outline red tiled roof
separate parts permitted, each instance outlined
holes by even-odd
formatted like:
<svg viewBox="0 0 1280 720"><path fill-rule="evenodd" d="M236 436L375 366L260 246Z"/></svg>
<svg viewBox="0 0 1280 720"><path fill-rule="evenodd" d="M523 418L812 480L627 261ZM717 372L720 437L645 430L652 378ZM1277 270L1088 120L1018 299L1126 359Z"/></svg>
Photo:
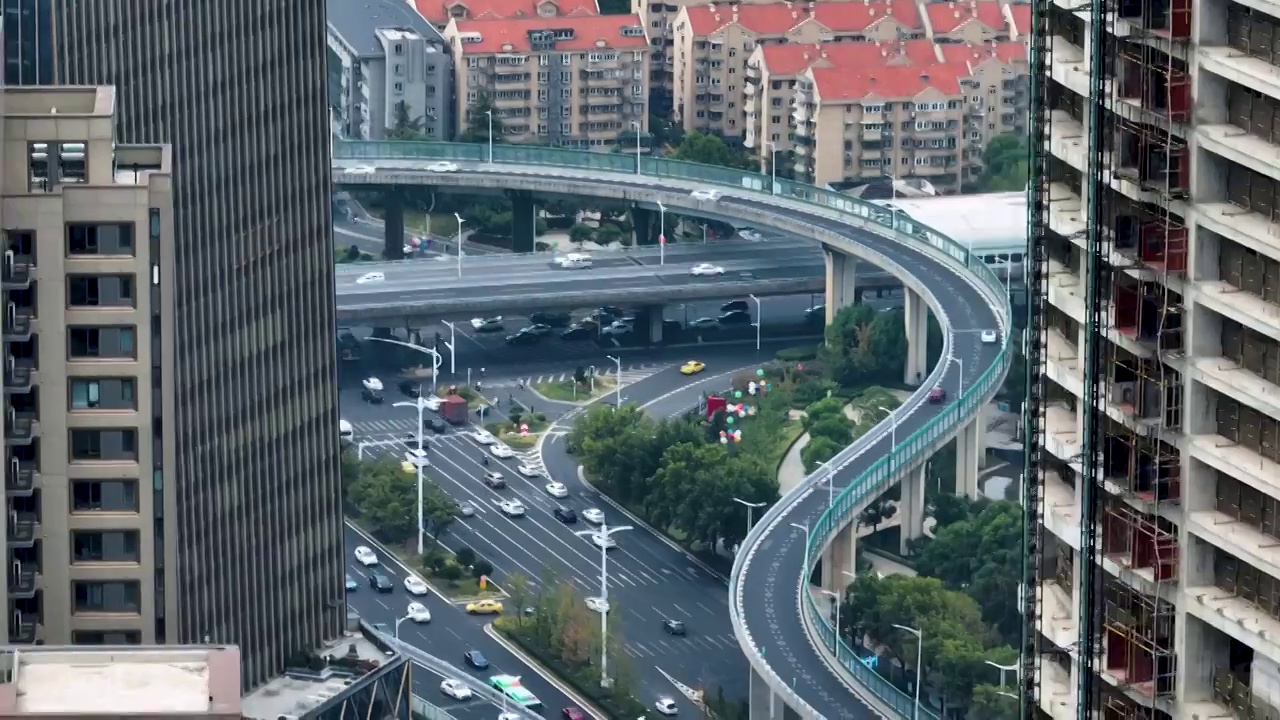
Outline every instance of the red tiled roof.
<svg viewBox="0 0 1280 720"><path fill-rule="evenodd" d="M829 42L814 44L773 44L762 46L763 65L771 75L796 75L813 65L827 65L848 67L864 65L879 66L898 53L895 45L868 42Z"/></svg>
<svg viewBox="0 0 1280 720"><path fill-rule="evenodd" d="M1007 25L999 3L995 0L982 0L974 2L966 3L961 2L931 3L925 6L934 33L949 33L974 20L995 31L1008 31Z"/></svg>
<svg viewBox="0 0 1280 720"><path fill-rule="evenodd" d="M1008 63L1027 62L1027 47L1021 42L1017 41L975 44L944 43L937 45L942 49L945 62L967 62L973 66L992 58Z"/></svg>
<svg viewBox="0 0 1280 720"><path fill-rule="evenodd" d="M886 17L892 17L903 26L913 29L923 29L923 24L913 0L868 0L864 2L854 1L821 3L796 2L738 6L736 20L739 25L755 33L769 35L782 34L810 19L835 32L855 33L867 30ZM735 21L735 12L732 8L721 6L713 7L704 5L686 7L693 34L699 36L709 35Z"/></svg>
<svg viewBox="0 0 1280 720"><path fill-rule="evenodd" d="M1013 25L1017 32L1020 36L1030 32L1032 20L1032 7L1027 4L1013 4L1009 6L1013 19Z"/></svg>
<svg viewBox="0 0 1280 720"><path fill-rule="evenodd" d="M496 20L455 20L457 34L478 33L481 39L477 42L462 42L462 54L479 55L507 52L532 52L528 36L529 31L571 29L575 32L572 39L557 40L555 47L557 51L588 51L597 49L597 41L604 40L604 47L612 49L648 49L648 39L644 33L637 35L624 35L622 30L627 27L644 27L638 15L592 16L502 19Z"/></svg>
<svg viewBox="0 0 1280 720"><path fill-rule="evenodd" d="M468 19L488 19L538 17L538 6L548 2L556 7L558 16L593 16L599 14L596 0L413 0L412 4L423 18L439 26L447 25L451 17L449 9L459 5L466 8Z"/></svg>
<svg viewBox="0 0 1280 720"><path fill-rule="evenodd" d="M809 71L813 76L818 94L823 101L848 101L879 97L888 98L913 98L930 88L934 88L946 95L958 95L962 93L959 80L968 75L968 66L958 63L945 63L925 67L909 66L883 66L852 74L848 68L814 68Z"/></svg>

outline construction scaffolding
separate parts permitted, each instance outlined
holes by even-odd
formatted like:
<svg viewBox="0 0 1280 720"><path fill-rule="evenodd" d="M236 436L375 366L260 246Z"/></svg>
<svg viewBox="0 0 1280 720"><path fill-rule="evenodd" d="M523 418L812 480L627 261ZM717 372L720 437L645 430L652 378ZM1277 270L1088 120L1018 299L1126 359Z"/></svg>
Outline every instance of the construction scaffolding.
<svg viewBox="0 0 1280 720"><path fill-rule="evenodd" d="M1241 678L1229 669L1223 668L1214 668L1212 687L1213 699L1231 709L1235 717L1247 720L1280 720L1280 710L1261 699L1255 697L1248 677Z"/></svg>
<svg viewBox="0 0 1280 720"><path fill-rule="evenodd" d="M1123 495L1134 499L1151 511L1157 511L1156 504L1163 502L1176 502L1181 500L1181 463L1176 450L1165 442L1141 435L1117 423L1108 437L1104 451L1104 477Z"/></svg>
<svg viewBox="0 0 1280 720"><path fill-rule="evenodd" d="M1162 599L1146 595L1118 580L1110 579L1106 583L1105 624L1105 671L1124 689L1142 698L1169 697L1175 692L1176 662L1173 637L1174 611L1172 604Z"/></svg>

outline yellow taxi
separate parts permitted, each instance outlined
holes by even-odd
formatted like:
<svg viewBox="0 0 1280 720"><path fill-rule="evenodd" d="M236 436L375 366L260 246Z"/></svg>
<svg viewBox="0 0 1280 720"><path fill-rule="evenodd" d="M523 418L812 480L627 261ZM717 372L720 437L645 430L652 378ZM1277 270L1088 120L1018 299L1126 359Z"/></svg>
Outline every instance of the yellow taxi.
<svg viewBox="0 0 1280 720"><path fill-rule="evenodd" d="M408 475L416 477L417 469L413 463L404 460L401 464L402 473L403 472Z"/></svg>
<svg viewBox="0 0 1280 720"><path fill-rule="evenodd" d="M695 360L690 360L680 367L681 374L687 375L691 375L699 373L705 369L705 365L703 362Z"/></svg>
<svg viewBox="0 0 1280 720"><path fill-rule="evenodd" d="M500 602L490 599L484 599L474 602L468 603L465 608L467 614L499 614L503 612L503 606Z"/></svg>

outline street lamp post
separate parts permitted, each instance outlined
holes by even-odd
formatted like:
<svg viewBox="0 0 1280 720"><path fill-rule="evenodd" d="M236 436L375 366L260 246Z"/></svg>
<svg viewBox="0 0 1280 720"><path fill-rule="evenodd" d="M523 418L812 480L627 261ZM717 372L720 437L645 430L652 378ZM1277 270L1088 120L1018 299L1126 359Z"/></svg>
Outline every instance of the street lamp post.
<svg viewBox="0 0 1280 720"><path fill-rule="evenodd" d="M920 688L922 683L923 634L922 630L899 624L893 624L893 627L912 634L916 636L918 646L917 651L917 663L915 685L913 716L913 720L919 720L920 698Z"/></svg>
<svg viewBox="0 0 1280 720"><path fill-rule="evenodd" d="M456 336L455 323L448 321L441 321L450 328L450 340L447 346L450 352L450 370L451 376L456 374L456 354L455 350Z"/></svg>
<svg viewBox="0 0 1280 720"><path fill-rule="evenodd" d="M776 159L778 151L775 144L771 141L767 141L766 144L769 148L771 153L770 158L771 180L771 185L770 190L771 194L776 194L777 181L776 166Z"/></svg>
<svg viewBox="0 0 1280 720"><path fill-rule="evenodd" d="M462 275L463 237L462 228L464 221L460 214L454 213L457 225L457 236L456 240L457 260L457 274L460 279Z"/></svg>
<svg viewBox="0 0 1280 720"><path fill-rule="evenodd" d="M405 621L409 619L410 615L406 615L397 619L394 624L393 633L395 639L399 641L399 632L401 624Z"/></svg>
<svg viewBox="0 0 1280 720"><path fill-rule="evenodd" d="M763 507L768 504L764 502L753 503L733 496L733 501L746 507L747 509L747 523L746 530L748 535L750 533L753 523L753 510Z"/></svg>
<svg viewBox="0 0 1280 720"><path fill-rule="evenodd" d="M897 423L895 419L891 425L891 445L890 450L896 447L896 427ZM883 406L879 406L876 408L889 414L887 419L893 420L896 410Z"/></svg>
<svg viewBox="0 0 1280 720"><path fill-rule="evenodd" d="M636 135L636 151L635 172L637 175L641 174L641 140L640 136L641 132L641 127L639 122L635 121L631 121L631 125L634 127Z"/></svg>
<svg viewBox="0 0 1280 720"><path fill-rule="evenodd" d="M616 400L615 409L620 409L622 401L620 376L621 372L621 361L620 357L610 356L606 356L607 358L615 363L617 371L615 377L615 394Z"/></svg>
<svg viewBox="0 0 1280 720"><path fill-rule="evenodd" d="M486 114L488 117L488 163L493 164L493 119L492 110L487 110Z"/></svg>
<svg viewBox="0 0 1280 720"><path fill-rule="evenodd" d="M424 555L424 512L423 505L424 483L423 471L424 463L422 457L414 455L414 464L416 469L417 511L417 551L419 556ZM416 407L418 414L416 438L418 451L422 451L424 447L423 427L426 402L420 394L415 403L399 402L395 403L392 407Z"/></svg>
<svg viewBox="0 0 1280 720"><path fill-rule="evenodd" d="M616 533L632 530L633 526L621 526L610 528L603 523L597 530L584 530L575 532L581 536L591 535L600 537L599 545L601 550L601 592L600 599L602 604L601 611L601 669L600 678L601 686L606 688L610 685L607 674L607 621L610 608L608 602L607 572L608 540Z"/></svg>
<svg viewBox="0 0 1280 720"><path fill-rule="evenodd" d="M840 594L829 590L821 589L821 593L832 598L835 602L834 628L833 635L832 651L838 661L840 657L839 652L840 612L840 607L842 603L842 598Z"/></svg>
<svg viewBox="0 0 1280 720"><path fill-rule="evenodd" d="M756 351L759 352L761 348L762 309L761 302L754 294L749 294L748 298L755 302L757 310L756 316L756 320L754 324L756 331Z"/></svg>
<svg viewBox="0 0 1280 720"><path fill-rule="evenodd" d="M660 251L660 266L665 266L665 246L666 242L665 235L665 207L662 202L657 202L660 213L659 241Z"/></svg>
<svg viewBox="0 0 1280 720"><path fill-rule="evenodd" d="M1000 670L1000 689L1003 690L1006 686L1006 678L1005 673L1011 671L1016 672L1020 670L1018 664L1002 665L989 660L984 663Z"/></svg>
<svg viewBox="0 0 1280 720"><path fill-rule="evenodd" d="M806 552L810 541L810 528L807 522L805 523L789 523L793 527L801 530L805 533L806 543Z"/></svg>
<svg viewBox="0 0 1280 720"><path fill-rule="evenodd" d="M964 380L963 361L960 357L952 355L950 359L956 363L958 367L959 373L957 381L957 397L963 394L963 384Z"/></svg>

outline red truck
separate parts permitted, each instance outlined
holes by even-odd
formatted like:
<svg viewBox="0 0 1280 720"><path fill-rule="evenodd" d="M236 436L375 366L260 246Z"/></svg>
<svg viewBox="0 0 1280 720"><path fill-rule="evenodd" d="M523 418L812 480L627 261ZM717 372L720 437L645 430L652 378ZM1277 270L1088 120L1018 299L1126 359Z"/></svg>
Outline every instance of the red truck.
<svg viewBox="0 0 1280 720"><path fill-rule="evenodd" d="M468 421L468 404L466 399L456 394L445 396L440 412L446 421L454 425L465 425Z"/></svg>

